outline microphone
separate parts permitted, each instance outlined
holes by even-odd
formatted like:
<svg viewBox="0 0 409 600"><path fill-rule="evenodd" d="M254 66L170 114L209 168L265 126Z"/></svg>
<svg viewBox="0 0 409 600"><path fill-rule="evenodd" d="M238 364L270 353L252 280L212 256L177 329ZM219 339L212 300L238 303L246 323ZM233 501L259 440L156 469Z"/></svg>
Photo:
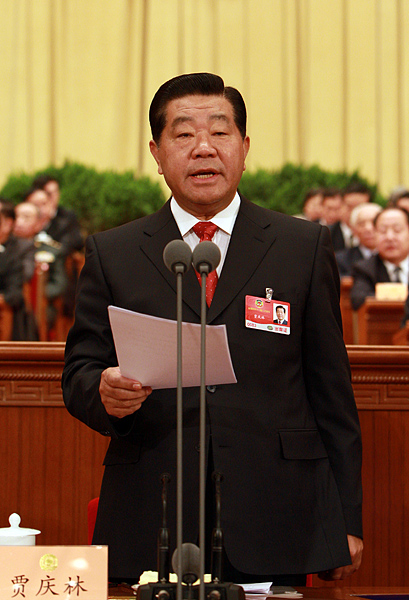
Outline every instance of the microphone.
<svg viewBox="0 0 409 600"><path fill-rule="evenodd" d="M216 269L220 262L221 257L220 248L214 243L208 240L198 243L193 252L192 257L193 266L200 275L204 273L208 274Z"/></svg>
<svg viewBox="0 0 409 600"><path fill-rule="evenodd" d="M163 252L163 259L165 264L169 270L175 273L180 273L184 274L190 267L192 256L192 252L190 246L182 240L173 240L167 244Z"/></svg>
<svg viewBox="0 0 409 600"><path fill-rule="evenodd" d="M182 555L181 566L182 570L179 574L178 563L178 549L175 550L172 559L172 566L175 572L184 583L188 585L193 585L199 577L200 567L200 550L198 546L192 543L187 542L182 544Z"/></svg>

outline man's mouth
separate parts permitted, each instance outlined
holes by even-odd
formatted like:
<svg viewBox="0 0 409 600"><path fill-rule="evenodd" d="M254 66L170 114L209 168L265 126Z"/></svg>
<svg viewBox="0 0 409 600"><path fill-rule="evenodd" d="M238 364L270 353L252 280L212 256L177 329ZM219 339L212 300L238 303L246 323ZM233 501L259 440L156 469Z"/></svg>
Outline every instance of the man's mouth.
<svg viewBox="0 0 409 600"><path fill-rule="evenodd" d="M217 175L217 172L211 171L201 171L193 173L192 172L191 176L197 179L203 179L201 180L209 179Z"/></svg>

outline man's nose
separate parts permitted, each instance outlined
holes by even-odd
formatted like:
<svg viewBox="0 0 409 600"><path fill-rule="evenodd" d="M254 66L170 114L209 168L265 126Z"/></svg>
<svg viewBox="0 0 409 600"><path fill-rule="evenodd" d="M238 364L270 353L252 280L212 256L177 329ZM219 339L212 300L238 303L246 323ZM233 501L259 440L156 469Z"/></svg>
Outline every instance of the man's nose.
<svg viewBox="0 0 409 600"><path fill-rule="evenodd" d="M197 135L195 140L195 144L193 152L194 156L213 156L217 153L212 143L212 139L209 133L202 132Z"/></svg>

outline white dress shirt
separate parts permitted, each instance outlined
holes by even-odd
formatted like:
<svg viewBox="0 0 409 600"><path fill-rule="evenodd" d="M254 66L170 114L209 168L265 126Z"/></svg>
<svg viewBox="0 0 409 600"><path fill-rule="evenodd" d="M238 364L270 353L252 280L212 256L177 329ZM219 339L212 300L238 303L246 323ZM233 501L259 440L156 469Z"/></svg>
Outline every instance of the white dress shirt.
<svg viewBox="0 0 409 600"><path fill-rule="evenodd" d="M210 221L218 227L212 239L213 242L219 247L221 254L221 259L219 265L216 270L219 278L220 276L232 233L241 202L239 194L237 192L229 205L224 209L213 217ZM172 196L170 204L171 210L183 239L193 250L199 242L199 238L193 230L193 226L200 221L197 218L183 209Z"/></svg>

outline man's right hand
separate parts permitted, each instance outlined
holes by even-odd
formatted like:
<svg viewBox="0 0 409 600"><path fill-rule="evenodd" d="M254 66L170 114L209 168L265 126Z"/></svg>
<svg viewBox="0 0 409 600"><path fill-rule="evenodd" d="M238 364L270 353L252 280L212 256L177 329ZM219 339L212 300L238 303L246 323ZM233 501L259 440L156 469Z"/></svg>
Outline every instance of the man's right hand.
<svg viewBox="0 0 409 600"><path fill-rule="evenodd" d="M101 375L99 390L102 402L108 415L120 418L130 415L137 411L152 391L151 387L143 387L140 382L122 376L118 367L110 367L103 371Z"/></svg>

